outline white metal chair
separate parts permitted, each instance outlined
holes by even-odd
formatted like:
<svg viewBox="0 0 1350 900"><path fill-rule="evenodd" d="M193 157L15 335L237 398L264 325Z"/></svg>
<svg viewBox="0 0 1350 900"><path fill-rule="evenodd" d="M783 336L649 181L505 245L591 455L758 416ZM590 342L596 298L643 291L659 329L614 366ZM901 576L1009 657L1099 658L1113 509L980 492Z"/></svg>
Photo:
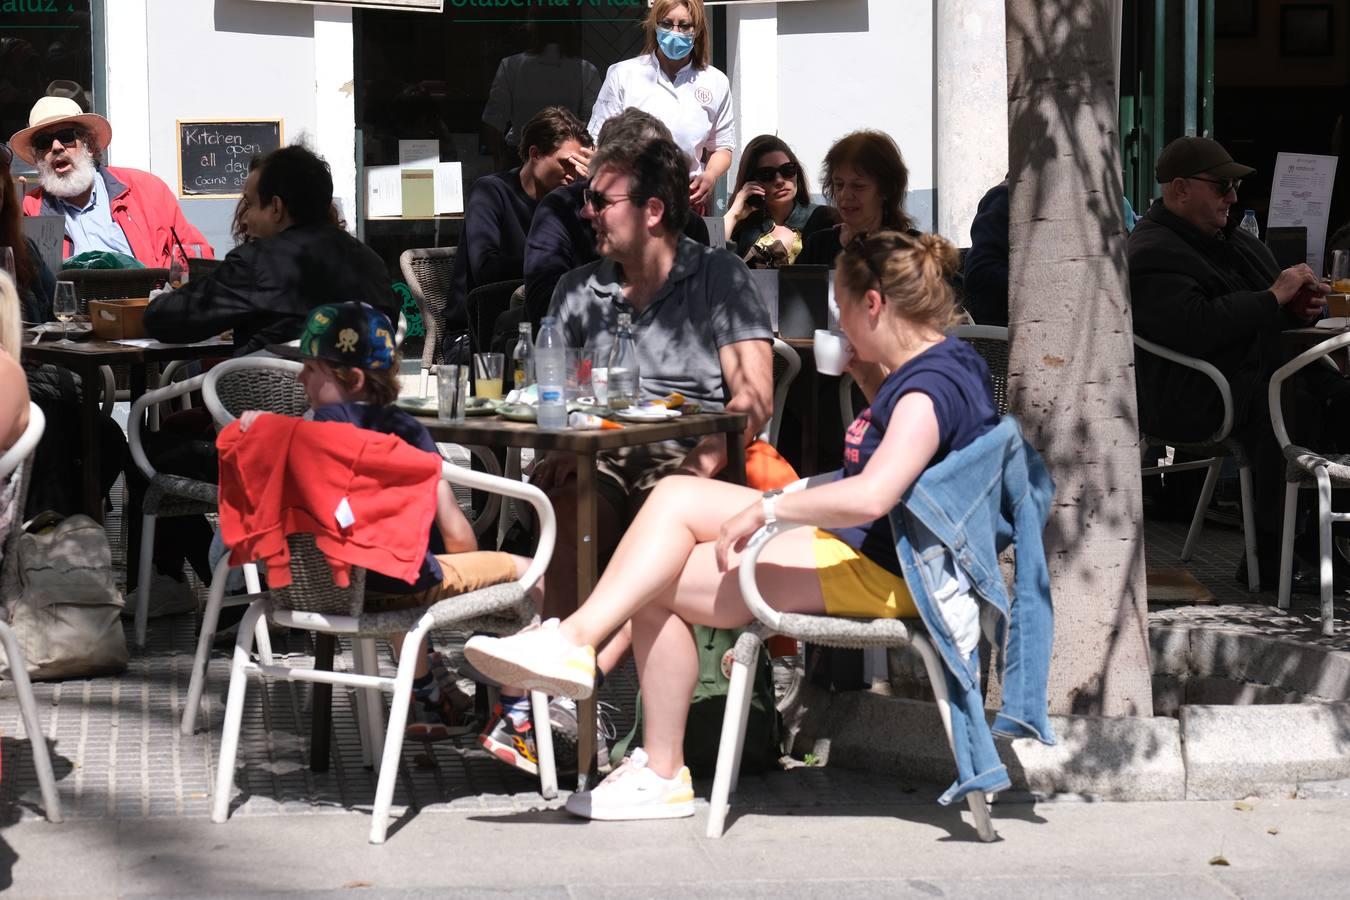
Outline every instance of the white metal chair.
<svg viewBox="0 0 1350 900"><path fill-rule="evenodd" d="M1335 631L1335 615L1333 602L1332 539L1331 527L1333 522L1350 522L1350 513L1336 513L1331 508L1333 483L1342 486L1350 485L1350 453L1322 453L1294 444L1289 436L1282 407L1281 389L1287 379L1307 366L1324 358L1350 344L1350 334L1341 334L1306 350L1277 370L1271 378L1267 391L1273 431L1286 459L1286 488L1284 504L1278 608L1287 609L1290 601L1294 535L1298 490L1302 487L1316 487L1318 496L1320 608L1322 636L1332 636Z"/></svg>
<svg viewBox="0 0 1350 900"><path fill-rule="evenodd" d="M948 740L953 749L949 706L943 663L917 621L896 619L850 619L830 616L781 613L766 604L756 582L757 560L764 546L777 535L804 525L780 520L763 526L753 535L739 561L739 585L744 601L756 620L745 629L736 644L712 792L706 836L716 838L723 834L731 794L736 789L753 685L752 671L766 636L782 635L819 645L854 648L879 648L912 646L923 658ZM977 790L966 795L980 841L996 839L985 795ZM810 480L799 481L787 488L789 492L806 488Z"/></svg>
<svg viewBox="0 0 1350 900"><path fill-rule="evenodd" d="M800 355L790 345L778 338L774 338L772 346L773 358L773 409L771 417L759 435L760 439L776 447L777 445L789 389L801 369Z"/></svg>
<svg viewBox="0 0 1350 900"><path fill-rule="evenodd" d="M429 607L397 612L363 613L364 572L353 572L350 588L333 587L330 568L314 545L312 535L291 536L293 586L253 597L240 627L233 654L212 813L215 823L227 821L248 676L255 675L356 687L363 750L378 773L369 841L383 844L401 755L418 645L432 629L453 626L458 630L510 633L537 619L527 593L543 576L556 540L556 521L544 492L530 485L472 471L442 461L441 476L448 482L504 494L531 503L539 522L540 534L536 555L521 579L441 601ZM253 662L250 655L253 632L264 617L282 626L352 637L357 672L351 674ZM531 704L535 723L542 796L556 797L557 788L547 696L532 691ZM375 638L402 633L396 676L391 678L378 673ZM223 560L213 581L207 619L218 609L227 560ZM201 695L200 669L194 669L194 687L188 695L188 711L194 712ZM383 728L383 692L392 692L388 726Z"/></svg>
<svg viewBox="0 0 1350 900"><path fill-rule="evenodd" d="M21 648L7 621L0 617L0 642L3 646L33 755L33 761L43 800L44 811L49 822L60 823L63 818L44 730L37 712L36 704ZM19 479L13 498L13 519L10 530L4 537L3 555L0 559L0 596L9 597L18 592L17 541L22 529L23 511L31 470L25 463L30 459L45 429L45 418L39 406L30 402L28 426L15 444L0 456L0 489L11 476Z"/></svg>
<svg viewBox="0 0 1350 900"><path fill-rule="evenodd" d="M1161 466L1144 466L1141 471L1142 476L1167 474L1202 468L1208 470L1180 558L1183 562L1191 559L1203 526L1207 510L1225 457L1233 456L1238 465L1249 592L1258 592L1260 584L1250 459L1242 445L1230 437L1233 421L1233 398L1226 376L1210 363L1180 353L1136 335L1133 340L1138 349L1181 366L1200 372L1213 382L1223 404L1223 417L1219 426L1213 434L1201 441L1180 441L1164 435L1143 435L1144 443L1163 444L1192 453L1206 455L1203 459Z"/></svg>
<svg viewBox="0 0 1350 900"><path fill-rule="evenodd" d="M138 582L134 623L134 642L139 648L145 644L156 521L160 518L210 514L216 512L217 488L215 484L157 472L145 454L141 430L147 407L154 408L174 398L202 389L206 403L214 416L228 407L237 413L249 409L259 409L294 416L302 415L309 406L296 376L302 367L297 362L267 358L244 358L223 363L209 372L145 393L133 405L129 422L128 444L132 459L148 481L142 507L142 538L138 563ZM244 575L250 592L260 589L256 567L246 566ZM261 646L266 647L266 636L260 636ZM246 369L248 374L229 377ZM227 413L225 421L232 420L235 415Z"/></svg>

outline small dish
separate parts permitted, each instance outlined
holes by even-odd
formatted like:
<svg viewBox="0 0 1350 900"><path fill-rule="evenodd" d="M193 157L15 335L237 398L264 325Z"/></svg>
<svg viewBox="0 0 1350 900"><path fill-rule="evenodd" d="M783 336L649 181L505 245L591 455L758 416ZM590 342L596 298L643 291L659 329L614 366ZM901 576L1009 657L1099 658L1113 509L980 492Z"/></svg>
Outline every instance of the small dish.
<svg viewBox="0 0 1350 900"><path fill-rule="evenodd" d="M397 407L415 415L434 416L438 415L438 397L398 397L394 403Z"/></svg>
<svg viewBox="0 0 1350 900"><path fill-rule="evenodd" d="M638 407L631 407L621 410L615 411L614 415L621 420L632 422L653 422L662 421L680 416L680 412L660 406L642 406Z"/></svg>
<svg viewBox="0 0 1350 900"><path fill-rule="evenodd" d="M476 417L480 416L496 415L501 404L499 400L479 397L470 397L467 401L465 411L466 416Z"/></svg>

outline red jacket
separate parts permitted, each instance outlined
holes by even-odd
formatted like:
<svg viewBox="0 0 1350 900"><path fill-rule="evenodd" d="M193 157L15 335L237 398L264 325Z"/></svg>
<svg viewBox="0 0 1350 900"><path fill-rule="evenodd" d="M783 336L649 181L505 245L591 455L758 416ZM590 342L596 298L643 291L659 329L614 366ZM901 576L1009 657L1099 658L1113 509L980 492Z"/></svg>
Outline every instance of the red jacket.
<svg viewBox="0 0 1350 900"><path fill-rule="evenodd" d="M136 259L148 268L168 268L177 250L170 228L174 229L185 248L195 248L201 258L214 258L213 250L199 230L186 219L178 202L167 185L152 173L130 168L100 167L98 171L107 188L113 221L122 229ZM65 215L39 187L23 198L23 213L28 216L51 215ZM72 256L72 243L67 236L63 244L63 260Z"/></svg>
<svg viewBox="0 0 1350 900"><path fill-rule="evenodd" d="M266 565L270 588L290 586L288 534L313 533L318 547L327 557L336 585L348 586L351 565L360 566L413 584L423 563L436 507L436 483L442 469L439 456L414 448L395 435L378 433L344 423L311 422L279 415L260 416L245 433L233 422L219 433L219 510L222 539L230 549L233 566L261 559ZM347 525L339 520L342 501L351 509Z"/></svg>

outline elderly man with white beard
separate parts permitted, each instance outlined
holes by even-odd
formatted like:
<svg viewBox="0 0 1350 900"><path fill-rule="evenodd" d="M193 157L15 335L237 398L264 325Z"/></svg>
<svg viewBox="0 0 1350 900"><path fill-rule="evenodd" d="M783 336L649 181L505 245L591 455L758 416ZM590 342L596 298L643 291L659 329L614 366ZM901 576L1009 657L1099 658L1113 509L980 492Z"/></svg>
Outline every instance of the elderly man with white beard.
<svg viewBox="0 0 1350 900"><path fill-rule="evenodd" d="M214 253L204 237L187 219L169 187L154 174L136 169L104 166L101 159L113 135L109 121L98 114L85 113L73 99L47 96L39 99L30 112L29 127L14 133L9 144L15 155L37 167L39 187L25 195L22 209L27 216L59 215L65 218L64 259L89 251L113 251L133 257L147 267L167 269L176 255L181 260L185 252L212 259Z"/></svg>

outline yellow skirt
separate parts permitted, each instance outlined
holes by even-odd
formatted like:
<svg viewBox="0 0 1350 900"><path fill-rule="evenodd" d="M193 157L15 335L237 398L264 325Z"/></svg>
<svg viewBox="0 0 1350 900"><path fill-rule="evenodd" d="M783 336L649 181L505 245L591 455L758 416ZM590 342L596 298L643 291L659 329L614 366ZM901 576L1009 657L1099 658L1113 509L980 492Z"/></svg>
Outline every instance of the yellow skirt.
<svg viewBox="0 0 1350 900"><path fill-rule="evenodd" d="M894 574L861 554L842 540L827 531L816 529L813 543L815 563L827 615L860 618L917 618L919 613L904 579Z"/></svg>

